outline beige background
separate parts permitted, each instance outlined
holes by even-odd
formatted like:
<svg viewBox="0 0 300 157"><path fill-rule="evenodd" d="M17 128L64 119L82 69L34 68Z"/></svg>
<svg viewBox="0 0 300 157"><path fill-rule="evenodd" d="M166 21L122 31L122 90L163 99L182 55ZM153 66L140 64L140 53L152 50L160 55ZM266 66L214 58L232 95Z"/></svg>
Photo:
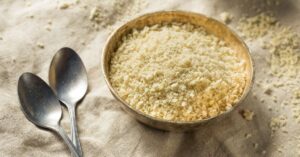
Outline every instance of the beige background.
<svg viewBox="0 0 300 157"><path fill-rule="evenodd" d="M236 110L229 118L221 122L216 122L191 133L172 133L156 130L139 123L126 114L120 107L119 103L112 97L101 75L100 64L101 51L108 36L112 29L122 24L126 20L143 13L158 10L187 10L202 13L215 18L219 18L219 14L224 11L234 14L234 22L229 26L234 29L239 17L246 15L255 15L255 5L267 10L273 10L282 23L293 26L299 32L300 0L282 0L279 6L263 6L267 1L259 0L206 0L190 1L170 0L162 1L156 0L152 1L114 0L98 1L94 0L82 1L63 10L58 8L61 3L67 1L42 0L44 1L2 0L0 4L0 129L0 157L23 157L27 156L48 157L52 156L59 157L71 156L69 151L60 138L52 133L38 128L26 120L20 109L16 90L18 77L24 72L33 72L47 81L49 65L52 57L59 48L66 46L70 47L78 52L86 66L89 77L89 92L77 109L80 137L85 157L107 156L112 157L155 157L160 156L164 157L199 156L205 157L232 156L264 156L262 152L266 151L265 156L298 156L297 152L300 148L296 146L300 141L295 140L295 136L299 136L300 130L299 124L293 123L288 123L289 134L277 134L272 138L269 126L270 118L275 115L291 113L288 109L282 109L277 105L268 101L261 103L250 93L246 101L240 109L247 108L256 112L253 121L245 121ZM256 80L264 79L263 67L267 68L264 57L267 53L257 46L258 41L247 42L252 50L256 66ZM98 30L91 26L95 23L89 20L90 9L98 5L103 11L103 17ZM62 122L68 132L68 116L65 112ZM278 108L279 112L275 113L267 111L267 105L273 105L272 108ZM251 133L252 137L245 139L245 133ZM45 45L44 49L38 47L37 42ZM255 86L253 90L260 94L260 89ZM52 31L47 31L44 27L50 27ZM278 90L278 95L284 96ZM52 21L51 26L47 21ZM103 29L103 25L109 26ZM282 153L277 150L282 149ZM87 9L82 8L86 5Z"/></svg>

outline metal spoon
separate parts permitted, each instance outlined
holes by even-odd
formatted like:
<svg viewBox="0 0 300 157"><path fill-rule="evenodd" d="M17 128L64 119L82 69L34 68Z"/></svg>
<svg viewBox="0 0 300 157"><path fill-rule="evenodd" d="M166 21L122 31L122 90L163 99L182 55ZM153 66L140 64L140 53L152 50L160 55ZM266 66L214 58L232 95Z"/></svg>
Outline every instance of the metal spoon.
<svg viewBox="0 0 300 157"><path fill-rule="evenodd" d="M87 78L87 73L85 69L84 65L80 58L75 51L69 48L61 48L56 54L53 58L50 67L49 75L49 79L50 85L60 101L64 103L68 109L70 117L71 123L71 138L74 144L77 148L80 153L82 154L80 143L77 132L76 115L75 111L77 102L83 98L86 93L88 85Z"/></svg>
<svg viewBox="0 0 300 157"><path fill-rule="evenodd" d="M70 140L63 129L59 124L61 117L62 113L61 106L50 87L41 79L37 76L31 73L25 73L20 76L18 83L18 92L19 98L21 105L22 110L28 120L38 126L52 130L60 135L65 142L69 148L74 157L82 157L78 153L75 147Z"/></svg>

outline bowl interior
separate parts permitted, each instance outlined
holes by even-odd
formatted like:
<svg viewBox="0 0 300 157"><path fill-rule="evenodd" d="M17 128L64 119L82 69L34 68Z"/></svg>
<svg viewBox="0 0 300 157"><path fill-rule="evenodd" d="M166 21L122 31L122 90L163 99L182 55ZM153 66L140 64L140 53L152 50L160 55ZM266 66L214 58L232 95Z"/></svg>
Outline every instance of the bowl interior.
<svg viewBox="0 0 300 157"><path fill-rule="evenodd" d="M108 39L103 51L102 62L102 68L104 75L106 81L113 95L118 99L124 104L130 108L128 104L120 98L116 92L111 85L109 78L109 69L111 53L117 50L121 42L122 37L132 31L132 29L141 29L146 26L151 26L157 24L177 22L184 23L190 23L197 26L201 26L205 28L208 32L213 34L223 40L238 53L238 56L246 62L245 67L247 74L246 86L242 95L239 102L244 99L252 85L253 77L253 64L248 47L244 43L239 37L226 26L220 22L211 18L205 16L197 13L186 12L182 11L162 11L148 14L141 16L125 24L116 30ZM143 115L154 120L159 120L145 115ZM138 110L134 112L139 112Z"/></svg>

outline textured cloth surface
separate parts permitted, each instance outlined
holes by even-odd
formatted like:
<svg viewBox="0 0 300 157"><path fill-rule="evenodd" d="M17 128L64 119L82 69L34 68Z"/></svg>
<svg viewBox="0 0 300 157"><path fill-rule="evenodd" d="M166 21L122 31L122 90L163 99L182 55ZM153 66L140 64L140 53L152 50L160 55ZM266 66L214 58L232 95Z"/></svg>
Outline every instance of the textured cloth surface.
<svg viewBox="0 0 300 157"><path fill-rule="evenodd" d="M17 93L17 79L24 72L33 72L48 82L48 71L51 59L57 50L65 46L70 47L79 53L88 71L89 87L87 95L77 108L77 113L80 138L85 157L96 157L100 156L115 157L151 157L212 156L263 156L265 150L267 156L283 156L275 150L276 143L285 145L284 156L296 156L295 151L296 144L286 140L299 134L299 125L291 127L293 131L283 137L271 138L269 124L271 116L264 104L254 99L251 92L240 108L249 108L255 112L255 117L251 122L243 119L237 110L232 113L230 117L221 122L214 122L196 131L188 133L173 133L157 130L146 126L138 122L128 115L120 108L120 104L111 95L103 79L100 66L101 51L110 32L125 21L142 13L160 10L184 10L202 13L218 19L221 12L227 11L235 15L234 20L244 13L254 14L252 6L263 3L262 1L236 0L211 0L187 1L173 0L161 1L157 0L153 1L114 0L100 1L95 0L83 1L55 1L51 0L37 1L25 1L1 0L0 5L0 99L0 157L25 157L29 156L42 157L63 157L70 156L70 152L60 138L53 133L38 128L27 120L21 111ZM277 12L284 23L294 25L299 22L299 1L287 1L282 2L279 6L274 7L273 11ZM266 54L253 43L249 43L258 68L265 66L262 56ZM61 123L68 133L70 132L67 112L65 111ZM100 14L97 19L90 17L90 13L97 5L100 10ZM247 133L253 134L249 140L244 137ZM258 72L256 77L264 77L263 72ZM235 30L234 23L230 26Z"/></svg>

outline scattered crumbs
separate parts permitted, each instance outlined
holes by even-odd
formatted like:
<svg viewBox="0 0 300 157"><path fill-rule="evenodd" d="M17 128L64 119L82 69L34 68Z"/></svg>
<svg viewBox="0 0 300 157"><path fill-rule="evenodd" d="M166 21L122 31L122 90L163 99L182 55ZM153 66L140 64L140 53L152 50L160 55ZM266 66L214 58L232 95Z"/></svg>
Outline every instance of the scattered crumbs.
<svg viewBox="0 0 300 157"><path fill-rule="evenodd" d="M48 20L47 25L46 24L45 28L47 31L51 31L51 29L52 21L50 20Z"/></svg>
<svg viewBox="0 0 300 157"><path fill-rule="evenodd" d="M300 89L299 89L295 91L294 92L294 96L296 99L300 99Z"/></svg>
<svg viewBox="0 0 300 157"><path fill-rule="evenodd" d="M269 72L272 77L276 77L279 79L276 81L267 79L265 83L269 84L268 88L265 89L264 94L268 95L274 95L275 88L284 87L284 88L289 87L288 91L289 90L294 90L299 83L300 66L299 54L300 42L300 36L290 27L285 26L280 23L271 13L261 13L257 15L252 17L246 17L241 19L238 24L238 29L241 33L244 38L249 40L262 38L263 41L261 47L271 54L266 58L266 60L269 66L269 70L263 73ZM289 100L281 102L281 107L288 106L290 111L292 112L293 123L300 123L300 100L296 97L300 98L300 92L296 93L290 98L286 98ZM287 135L288 131L285 126L287 125L287 117L282 115L277 117L273 117L270 123L270 127L273 133L279 130ZM278 110L268 105L268 110L271 111L279 112ZM271 99L273 102L278 103L278 97L272 96ZM287 83L283 78L290 80ZM263 103L264 101L263 99L259 100Z"/></svg>
<svg viewBox="0 0 300 157"><path fill-rule="evenodd" d="M268 110L271 111L272 111L272 108L269 104L268 106Z"/></svg>
<svg viewBox="0 0 300 157"><path fill-rule="evenodd" d="M287 125L287 117L285 116L281 115L277 117L272 117L270 124L270 126L272 133L275 133L277 130L281 129Z"/></svg>
<svg viewBox="0 0 300 157"><path fill-rule="evenodd" d="M81 43L82 45L86 45L86 44L83 40Z"/></svg>
<svg viewBox="0 0 300 157"><path fill-rule="evenodd" d="M252 95L254 99L258 99L257 96L256 92L255 94L254 92Z"/></svg>
<svg viewBox="0 0 300 157"><path fill-rule="evenodd" d="M256 150L258 148L259 144L257 143L253 143L253 146Z"/></svg>
<svg viewBox="0 0 300 157"><path fill-rule="evenodd" d="M280 82L276 83L273 83L273 87L279 88L280 87L284 86L284 84Z"/></svg>
<svg viewBox="0 0 300 157"><path fill-rule="evenodd" d="M293 113L293 118L295 119L297 123L300 123L300 108L298 105L297 107L293 107L292 109Z"/></svg>
<svg viewBox="0 0 300 157"><path fill-rule="evenodd" d="M275 95L272 99L274 103L277 103L278 101L277 97Z"/></svg>
<svg viewBox="0 0 300 157"><path fill-rule="evenodd" d="M259 88L261 85L261 83L260 82L256 82L256 84Z"/></svg>
<svg viewBox="0 0 300 157"><path fill-rule="evenodd" d="M246 139L250 139L248 138L252 137L252 134L248 133L246 133L245 136Z"/></svg>
<svg viewBox="0 0 300 157"><path fill-rule="evenodd" d="M50 26L45 26L45 28L47 31L51 31L51 30Z"/></svg>
<svg viewBox="0 0 300 157"><path fill-rule="evenodd" d="M283 128L282 131L283 133L288 134L288 130L285 128Z"/></svg>
<svg viewBox="0 0 300 157"><path fill-rule="evenodd" d="M112 25L117 22L123 22L127 21L138 14L139 13L148 5L148 2L144 0L135 1L131 1L133 2L129 4L127 0L112 0L111 3L111 7L112 5L114 12L112 17L111 15L111 11L103 6L100 5L96 6L83 6L84 9L89 9L90 7L90 13L88 17L91 22L91 26L97 30L102 27L105 28Z"/></svg>
<svg viewBox="0 0 300 157"><path fill-rule="evenodd" d="M295 89L299 88L300 68L299 52L300 48L300 37L299 33L295 32L291 27L282 25L275 17L272 13L260 13L255 16L242 18L238 23L237 31L240 31L243 38L249 41L260 39L262 40L261 47L266 50L269 54L266 59L268 66L267 72L271 74L270 77L276 78L276 81L272 79L264 79L265 83L269 84L271 88L265 90L263 94L272 95L271 100L277 103L280 99L273 97L276 93L277 88L282 87L287 93L284 98L287 99L280 103L281 107L285 107L291 112L291 121L287 121L287 116L281 115L283 111L283 108L278 107L278 109L270 106L267 107L269 111L275 111L274 114L279 114L279 115L271 118L269 125L273 136L275 132L286 134L291 134L293 133L286 128L288 122L300 123L300 89L297 93ZM279 5L280 0L267 0L267 6L272 6ZM300 157L300 135L298 140L298 147L294 150L298 150L298 154ZM277 150L278 153L281 153L285 150L280 146ZM295 93L291 93L290 91L295 91ZM291 98L289 94L293 94ZM261 103L265 100L261 99ZM263 150L264 154L267 152Z"/></svg>
<svg viewBox="0 0 300 157"><path fill-rule="evenodd" d="M295 79L296 77L299 73L300 68L299 63L299 53L300 37L296 32L292 31L290 27L284 27L279 25L272 30L270 34L270 40L263 42L264 46L269 51L271 55L270 60L270 69L272 73L272 75L279 77L286 76L291 80Z"/></svg>
<svg viewBox="0 0 300 157"><path fill-rule="evenodd" d="M95 7L91 9L89 17L90 20L96 22L96 23L100 23L102 21L103 17L102 15L101 17L101 11L99 7Z"/></svg>
<svg viewBox="0 0 300 157"><path fill-rule="evenodd" d="M101 25L102 27L101 22L105 21L104 18L105 18L101 12L100 8L99 7L95 7L91 9L89 17L89 20L93 22L92 26L97 30L98 30Z"/></svg>
<svg viewBox="0 0 300 157"><path fill-rule="evenodd" d="M278 147L276 150L278 151L276 152L283 153L283 147Z"/></svg>
<svg viewBox="0 0 300 157"><path fill-rule="evenodd" d="M288 105L288 102L287 101L283 101L282 104L286 106Z"/></svg>
<svg viewBox="0 0 300 157"><path fill-rule="evenodd" d="M37 43L37 47L41 48L42 49L46 48L45 47L43 43Z"/></svg>
<svg viewBox="0 0 300 157"><path fill-rule="evenodd" d="M292 105L292 107L291 105L293 117L297 123L300 123L300 95L299 97L300 90L298 89L297 88L294 92L294 94L290 101Z"/></svg>
<svg viewBox="0 0 300 157"><path fill-rule="evenodd" d="M251 121L253 119L254 113L254 112L247 109L246 109L242 111L242 114L243 118L249 121Z"/></svg>
<svg viewBox="0 0 300 157"><path fill-rule="evenodd" d="M69 8L71 4L66 2L62 2L64 3L59 4L58 8L59 6L59 9L61 9L63 10Z"/></svg>
<svg viewBox="0 0 300 157"><path fill-rule="evenodd" d="M260 100L261 103L264 103L265 101L262 97Z"/></svg>
<svg viewBox="0 0 300 157"><path fill-rule="evenodd" d="M264 155L268 152L265 150L263 150L262 153Z"/></svg>
<svg viewBox="0 0 300 157"><path fill-rule="evenodd" d="M273 90L269 87L268 86L264 92L265 94L270 95L272 94Z"/></svg>
<svg viewBox="0 0 300 157"><path fill-rule="evenodd" d="M276 25L277 21L272 15L265 13L259 13L261 14L252 17L246 18L241 18L239 22L238 23L237 30L241 32L242 37L243 37L251 41L251 40L259 38L265 36L270 29Z"/></svg>
<svg viewBox="0 0 300 157"><path fill-rule="evenodd" d="M33 19L34 17L34 15L30 15L26 17Z"/></svg>
<svg viewBox="0 0 300 157"><path fill-rule="evenodd" d="M113 32L114 31L114 27L113 27L109 25L105 28L110 32Z"/></svg>
<svg viewBox="0 0 300 157"><path fill-rule="evenodd" d="M220 15L220 19L226 24L228 24L232 21L233 17L233 15L228 13L229 12L222 12Z"/></svg>

